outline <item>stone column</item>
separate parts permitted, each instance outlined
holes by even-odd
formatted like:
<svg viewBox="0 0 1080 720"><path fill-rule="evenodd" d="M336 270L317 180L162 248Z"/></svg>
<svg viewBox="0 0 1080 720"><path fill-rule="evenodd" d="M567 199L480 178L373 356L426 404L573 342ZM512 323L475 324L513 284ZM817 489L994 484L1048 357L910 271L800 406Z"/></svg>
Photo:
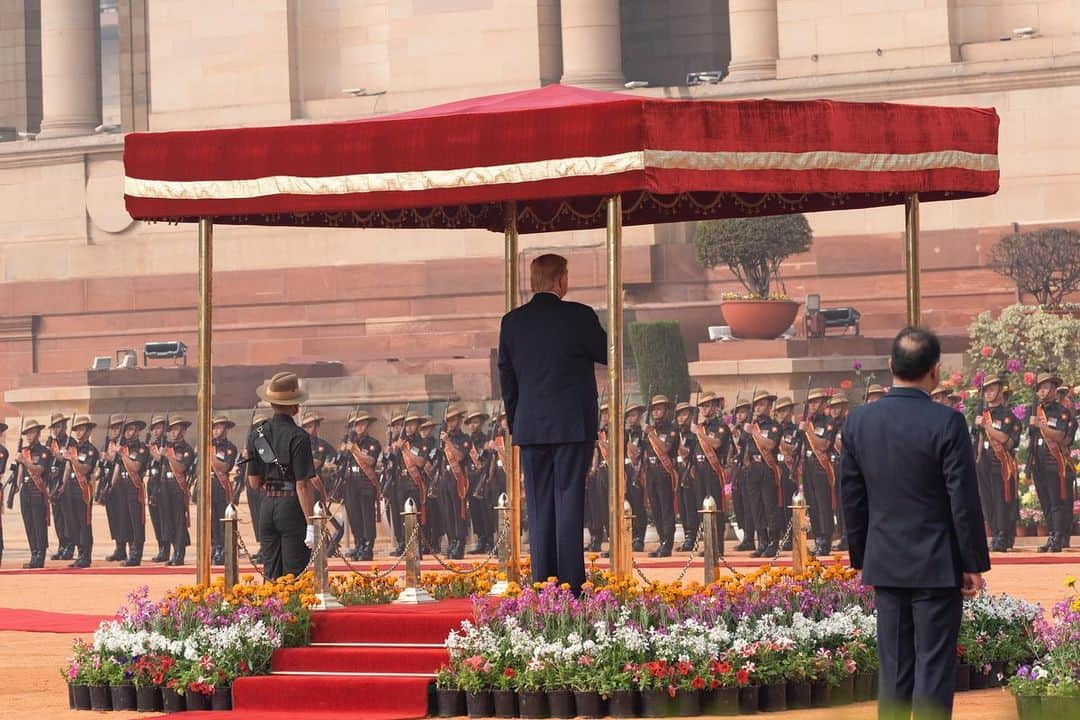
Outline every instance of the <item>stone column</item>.
<svg viewBox="0 0 1080 720"><path fill-rule="evenodd" d="M776 78L776 65L778 54L778 33L777 0L729 0L731 59L727 80L737 81L771 79Z"/></svg>
<svg viewBox="0 0 1080 720"><path fill-rule="evenodd" d="M61 0L41 2L41 31L43 114L40 137L58 137L89 134L101 121L99 4L97 0Z"/></svg>
<svg viewBox="0 0 1080 720"><path fill-rule="evenodd" d="M561 83L600 88L622 87L624 81L621 60L621 38L619 0L561 0L561 26L563 69Z"/></svg>

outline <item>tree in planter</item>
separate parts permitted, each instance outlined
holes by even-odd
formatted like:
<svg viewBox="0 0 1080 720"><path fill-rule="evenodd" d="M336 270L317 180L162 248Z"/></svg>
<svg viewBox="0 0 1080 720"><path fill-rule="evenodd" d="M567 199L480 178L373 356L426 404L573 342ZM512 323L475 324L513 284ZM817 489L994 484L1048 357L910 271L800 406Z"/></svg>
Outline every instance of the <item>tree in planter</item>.
<svg viewBox="0 0 1080 720"><path fill-rule="evenodd" d="M1051 227L1027 232L1015 232L1002 238L990 253L990 266L1000 274L1013 280L1019 293L1032 295L1041 306L1060 306L1067 295L1080 290L1080 232L1071 229Z"/></svg>
<svg viewBox="0 0 1080 720"><path fill-rule="evenodd" d="M673 321L631 322L628 332L638 374L639 386L642 393L664 394L673 400L690 401L690 381L687 362L679 324ZM651 398L645 397L644 401L648 403Z"/></svg>
<svg viewBox="0 0 1080 720"><path fill-rule="evenodd" d="M760 217L702 221L698 223L695 235L695 244L698 263L709 269L725 264L752 297L764 299L787 294L780 272L780 265L787 257L808 251L812 243L812 231L803 213Z"/></svg>

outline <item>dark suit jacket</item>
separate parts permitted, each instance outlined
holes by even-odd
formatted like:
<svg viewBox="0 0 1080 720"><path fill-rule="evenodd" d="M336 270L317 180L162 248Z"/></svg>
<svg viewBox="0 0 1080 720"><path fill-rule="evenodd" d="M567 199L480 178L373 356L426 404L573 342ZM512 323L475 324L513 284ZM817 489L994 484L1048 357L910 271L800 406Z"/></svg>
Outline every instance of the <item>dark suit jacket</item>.
<svg viewBox="0 0 1080 720"><path fill-rule="evenodd" d="M498 361L501 389L514 444L519 445L589 442L597 440L598 412L594 363L607 364L607 337L594 310L586 305L561 300L553 293L537 293L530 302L507 313L501 323Z"/></svg>
<svg viewBox="0 0 1080 720"><path fill-rule="evenodd" d="M991 567L977 485L975 458L966 421L962 413L931 401L927 394L917 389L894 388L878 402L853 409L843 429L839 478L852 566L863 571L863 582L867 585L910 588L960 587L963 572L985 572Z"/></svg>

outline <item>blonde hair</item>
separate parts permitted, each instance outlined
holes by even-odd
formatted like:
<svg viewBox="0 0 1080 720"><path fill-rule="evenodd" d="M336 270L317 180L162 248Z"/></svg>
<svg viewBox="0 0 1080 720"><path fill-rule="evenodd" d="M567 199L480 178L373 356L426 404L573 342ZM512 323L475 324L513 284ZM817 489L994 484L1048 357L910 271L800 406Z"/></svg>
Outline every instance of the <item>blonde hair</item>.
<svg viewBox="0 0 1080 720"><path fill-rule="evenodd" d="M531 288L533 292L543 292L552 290L561 276L567 271L567 258L556 254L544 254L534 259L531 264Z"/></svg>

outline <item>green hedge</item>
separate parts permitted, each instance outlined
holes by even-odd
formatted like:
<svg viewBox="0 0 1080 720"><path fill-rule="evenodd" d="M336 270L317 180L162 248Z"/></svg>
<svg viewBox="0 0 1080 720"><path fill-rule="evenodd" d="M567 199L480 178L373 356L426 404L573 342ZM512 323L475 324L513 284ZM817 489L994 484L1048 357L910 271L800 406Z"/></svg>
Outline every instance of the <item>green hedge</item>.
<svg viewBox="0 0 1080 720"><path fill-rule="evenodd" d="M628 325L628 334L637 370L641 394L664 394L673 400L688 401L690 394L690 376L679 324L673 321L653 321L649 322L633 322Z"/></svg>

